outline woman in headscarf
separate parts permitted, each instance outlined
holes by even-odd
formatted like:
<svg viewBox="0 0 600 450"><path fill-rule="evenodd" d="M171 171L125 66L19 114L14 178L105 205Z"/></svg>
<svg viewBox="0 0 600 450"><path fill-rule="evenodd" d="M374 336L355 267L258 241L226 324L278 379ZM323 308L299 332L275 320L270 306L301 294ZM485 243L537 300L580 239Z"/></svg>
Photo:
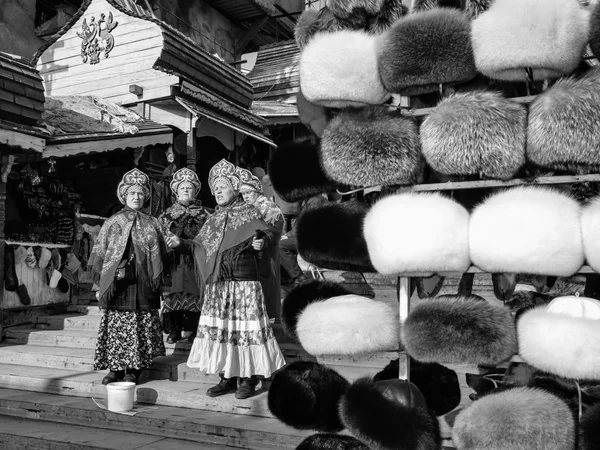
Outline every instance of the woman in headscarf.
<svg viewBox="0 0 600 450"><path fill-rule="evenodd" d="M201 309L201 291L195 275L193 256L169 251L168 258L170 270L170 286L166 286L162 312L163 331L169 334L166 342L172 344L182 339L182 331L192 332L187 338L192 343L195 337ZM198 234L208 215L206 209L195 204L196 197L200 191L201 184L195 172L187 168L182 168L174 173L170 186L171 190L177 201L160 215L159 220L166 236L170 232L183 239L192 239Z"/></svg>
<svg viewBox="0 0 600 450"><path fill-rule="evenodd" d="M88 264L99 289L96 293L102 313L94 361L94 370L111 370L102 380L103 385L120 380L137 382L144 368L149 368L154 357L165 355L165 351L159 315L160 301L160 290L164 270L163 259L166 253L163 236L158 220L140 211L150 197L149 178L137 168L125 173L117 189L117 195L124 208L105 221L96 240Z"/></svg>
<svg viewBox="0 0 600 450"><path fill-rule="evenodd" d="M203 305L196 338L186 364L211 374L220 374L221 382L207 390L207 395L213 397L234 392L237 398L243 399L254 395L258 376L269 377L286 363L274 336L266 310L264 293L260 279L269 276L271 262L267 252L276 237L273 231L262 219L260 212L254 207L245 203L239 194L240 180L232 163L222 160L209 171L209 185L218 205L214 213L209 217L192 244L172 234L167 237L167 245L183 252L193 252L201 281L205 283Z"/></svg>

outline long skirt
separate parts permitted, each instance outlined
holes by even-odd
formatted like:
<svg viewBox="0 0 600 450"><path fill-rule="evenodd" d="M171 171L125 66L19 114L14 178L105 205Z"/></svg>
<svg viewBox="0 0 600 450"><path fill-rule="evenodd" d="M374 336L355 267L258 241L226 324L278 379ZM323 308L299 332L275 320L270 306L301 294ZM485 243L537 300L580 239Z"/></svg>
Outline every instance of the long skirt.
<svg viewBox="0 0 600 450"><path fill-rule="evenodd" d="M256 281L222 281L205 286L203 306L197 333L187 362L188 366L212 374L223 373L225 378L238 377L247 378L254 375L260 375L268 378L275 371L285 365L284 357L276 341L266 312L265 301L260 282Z"/></svg>
<svg viewBox="0 0 600 450"><path fill-rule="evenodd" d="M165 349L158 310L136 310L132 311L110 310L104 309L102 315L99 329L94 361L94 370L123 370L127 368L139 369L151 367L153 358L165 355Z"/></svg>

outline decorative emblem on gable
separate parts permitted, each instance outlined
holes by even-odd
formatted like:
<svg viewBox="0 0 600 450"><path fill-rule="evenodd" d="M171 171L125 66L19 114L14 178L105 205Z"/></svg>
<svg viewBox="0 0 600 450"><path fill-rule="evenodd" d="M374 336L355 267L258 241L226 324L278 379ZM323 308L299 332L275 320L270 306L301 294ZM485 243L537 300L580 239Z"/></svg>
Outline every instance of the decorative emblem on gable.
<svg viewBox="0 0 600 450"><path fill-rule="evenodd" d="M103 51L106 59L114 46L114 38L111 33L117 26L119 22L114 22L112 12L108 12L108 19L103 12L97 22L92 15L89 25L84 17L81 33L77 32L78 37L82 38L81 53L83 64L89 61L90 65L96 64L100 62L100 55Z"/></svg>

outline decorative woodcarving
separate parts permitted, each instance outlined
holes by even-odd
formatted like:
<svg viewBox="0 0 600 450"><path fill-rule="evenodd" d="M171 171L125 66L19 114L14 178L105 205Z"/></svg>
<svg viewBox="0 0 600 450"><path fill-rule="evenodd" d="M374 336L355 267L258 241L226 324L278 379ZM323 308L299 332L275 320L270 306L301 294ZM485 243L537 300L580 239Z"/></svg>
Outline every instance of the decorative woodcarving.
<svg viewBox="0 0 600 450"><path fill-rule="evenodd" d="M100 55L103 51L106 59L114 46L114 37L111 33L117 26L118 22L113 21L113 17L112 12L108 12L108 19L103 12L100 17L97 23L92 15L89 25L84 17L82 25L82 33L77 32L78 37L82 38L81 50L82 62L87 63L89 59L90 65L96 64L100 62Z"/></svg>

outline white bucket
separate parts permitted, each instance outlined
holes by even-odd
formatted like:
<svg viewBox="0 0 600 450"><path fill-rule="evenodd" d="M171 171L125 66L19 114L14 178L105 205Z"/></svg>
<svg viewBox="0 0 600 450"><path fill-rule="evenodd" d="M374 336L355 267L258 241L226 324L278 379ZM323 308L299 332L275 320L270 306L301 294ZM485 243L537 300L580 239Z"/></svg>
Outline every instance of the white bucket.
<svg viewBox="0 0 600 450"><path fill-rule="evenodd" d="M109 411L117 412L130 411L133 407L134 396L136 383L132 382L114 382L106 385L107 391L107 402Z"/></svg>

